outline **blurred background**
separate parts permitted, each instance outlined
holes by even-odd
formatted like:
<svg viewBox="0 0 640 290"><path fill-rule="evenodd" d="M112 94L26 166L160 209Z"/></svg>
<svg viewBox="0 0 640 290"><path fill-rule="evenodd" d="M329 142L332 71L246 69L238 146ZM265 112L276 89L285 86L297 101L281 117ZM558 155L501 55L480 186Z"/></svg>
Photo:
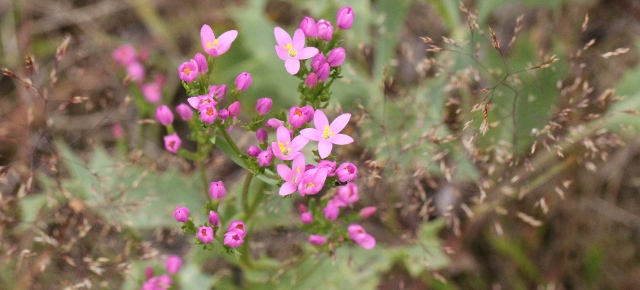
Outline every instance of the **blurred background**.
<svg viewBox="0 0 640 290"><path fill-rule="evenodd" d="M640 166L639 116L640 98L637 42L640 31L640 0L485 0L467 1L431 0L363 0L343 1L259 0L251 1L89 0L21 1L1 0L0 5L0 67L4 68L0 83L0 289L140 288L147 265L161 271L166 255L176 254L186 260L175 287L181 289L640 289ZM163 150L164 129L153 121L153 109L144 104L141 89L126 77L126 71L112 59L112 50L125 43L136 48L145 68L145 82L162 81L162 102L171 106L187 101L176 68L200 50L199 29L209 23L217 35L233 28L240 32L230 51L217 60L212 82L230 84L241 71L251 72L254 82L241 99L243 108L252 108L258 98L273 97L275 108L288 108L298 103L297 80L288 74L273 50L275 25L294 32L306 15L335 22L335 12L348 4L355 12L354 27L341 33L348 56L341 81L335 83L329 113L350 112L353 116L346 131L357 140L340 155L358 165L361 205L378 207L378 212L363 225L379 242L374 250L343 246L332 254L314 252L298 228L297 200L271 196L261 204L260 219L251 252L261 263L251 270L238 267L235 257L200 249L178 227L171 214L177 203L197 207L203 202L194 165ZM224 180L235 194L242 169L216 150L206 162L210 180ZM238 130L232 136L246 149L253 137ZM187 133L187 125L176 121L177 132Z"/></svg>

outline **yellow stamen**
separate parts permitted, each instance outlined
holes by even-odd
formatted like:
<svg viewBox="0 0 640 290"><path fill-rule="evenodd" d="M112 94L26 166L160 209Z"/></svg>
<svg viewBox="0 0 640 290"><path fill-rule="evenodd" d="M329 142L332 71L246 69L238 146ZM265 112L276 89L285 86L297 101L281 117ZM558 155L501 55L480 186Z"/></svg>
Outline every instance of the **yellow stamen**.
<svg viewBox="0 0 640 290"><path fill-rule="evenodd" d="M214 47L218 45L219 43L218 39L214 39L213 44Z"/></svg>
<svg viewBox="0 0 640 290"><path fill-rule="evenodd" d="M302 116L303 114L301 110L300 109L296 109L294 112L294 115L298 116Z"/></svg>
<svg viewBox="0 0 640 290"><path fill-rule="evenodd" d="M335 133L330 131L330 129L328 125L325 125L324 131L322 137L323 139L327 139L327 140L331 138L331 137L335 135Z"/></svg>
<svg viewBox="0 0 640 290"><path fill-rule="evenodd" d="M208 108L206 112L206 113L208 116L212 116L213 114L213 110L212 108Z"/></svg>
<svg viewBox="0 0 640 290"><path fill-rule="evenodd" d="M210 42L206 42L205 45L207 49L212 49L213 47L212 43ZM217 41L218 40L214 40L214 45L218 43L216 43Z"/></svg>
<svg viewBox="0 0 640 290"><path fill-rule="evenodd" d="M188 77L189 75L191 72L192 71L188 68L184 68L183 71Z"/></svg>
<svg viewBox="0 0 640 290"><path fill-rule="evenodd" d="M280 142L278 142L278 145L280 150L284 156L288 156L291 152L291 148L289 146L289 142L286 142L286 144L284 144Z"/></svg>

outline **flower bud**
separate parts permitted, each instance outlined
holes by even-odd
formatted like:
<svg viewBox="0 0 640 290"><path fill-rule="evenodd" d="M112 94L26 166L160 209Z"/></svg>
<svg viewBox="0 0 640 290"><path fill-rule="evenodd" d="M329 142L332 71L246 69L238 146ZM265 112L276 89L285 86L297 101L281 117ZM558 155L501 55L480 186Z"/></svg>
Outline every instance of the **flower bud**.
<svg viewBox="0 0 640 290"><path fill-rule="evenodd" d="M231 104L228 108L229 113L230 115L235 117L235 116L239 115L241 108L240 102L239 101L235 101L235 102Z"/></svg>
<svg viewBox="0 0 640 290"><path fill-rule="evenodd" d="M230 115L228 110L226 109L221 109L218 114L219 117L223 120L224 120L228 119Z"/></svg>
<svg viewBox="0 0 640 290"><path fill-rule="evenodd" d="M112 134L115 139L120 139L124 138L125 133L123 127L118 123L116 123L112 125L111 130Z"/></svg>
<svg viewBox="0 0 640 290"><path fill-rule="evenodd" d="M327 205L323 210L324 214L326 219L331 220L336 220L339 214L339 208L334 200L330 200Z"/></svg>
<svg viewBox="0 0 640 290"><path fill-rule="evenodd" d="M180 257L175 255L170 255L167 257L166 266L167 272L172 275L176 274L180 269L182 265L182 261Z"/></svg>
<svg viewBox="0 0 640 290"><path fill-rule="evenodd" d="M369 218L371 216L376 213L377 209L375 206L370 206L372 207L366 207L360 210L360 217L363 219Z"/></svg>
<svg viewBox="0 0 640 290"><path fill-rule="evenodd" d="M319 68L317 72L318 80L320 82L324 82L328 79L330 71L330 67L328 63L323 63Z"/></svg>
<svg viewBox="0 0 640 290"><path fill-rule="evenodd" d="M154 83L148 83L143 85L141 88L142 93L146 100L151 103L157 103L161 101L161 97L162 93L161 87L158 83L152 82Z"/></svg>
<svg viewBox="0 0 640 290"><path fill-rule="evenodd" d="M117 62L123 66L127 66L132 63L136 61L136 50L131 45L125 44L124 44L115 49L112 54L113 59ZM315 27L315 23L314 21L314 25Z"/></svg>
<svg viewBox="0 0 640 290"><path fill-rule="evenodd" d="M318 79L317 78L317 74L313 72L312 72L308 74L308 75L305 79L305 85L310 88L315 87L317 84Z"/></svg>
<svg viewBox="0 0 640 290"><path fill-rule="evenodd" d="M358 201L359 200L358 189L357 185L354 183L348 183L347 185L343 186L337 188L337 194L335 198L346 205L352 204Z"/></svg>
<svg viewBox="0 0 640 290"><path fill-rule="evenodd" d="M308 171L312 169L316 168L316 166L312 164L306 164L305 167L305 171Z"/></svg>
<svg viewBox="0 0 640 290"><path fill-rule="evenodd" d="M127 73L127 74L131 79L132 80L136 82L140 82L144 80L145 73L144 68L139 62L135 61L135 62L129 64L126 69Z"/></svg>
<svg viewBox="0 0 640 290"><path fill-rule="evenodd" d="M318 35L316 25L316 23L314 19L310 17L305 17L301 23L300 26L306 37L311 37L309 38L317 37Z"/></svg>
<svg viewBox="0 0 640 290"><path fill-rule="evenodd" d="M356 177L357 179L357 168L354 164L350 163L342 163L336 170L336 174L341 182L346 182L355 180Z"/></svg>
<svg viewBox="0 0 640 290"><path fill-rule="evenodd" d="M313 222L313 216L310 212L306 212L301 214L301 219L302 223L307 224L308 224Z"/></svg>
<svg viewBox="0 0 640 290"><path fill-rule="evenodd" d="M210 211L208 220L211 225L215 227L215 226L219 226L220 222L220 218L218 214L214 211Z"/></svg>
<svg viewBox="0 0 640 290"><path fill-rule="evenodd" d="M238 231L241 236L244 237L246 234L246 227L244 223L242 221L238 220L232 220L229 225L227 230L229 231L233 231L234 230Z"/></svg>
<svg viewBox="0 0 640 290"><path fill-rule="evenodd" d="M193 116L193 111L192 111L190 106L186 104L182 103L176 107L176 110L178 114L182 120L187 121L191 120Z"/></svg>
<svg viewBox="0 0 640 290"><path fill-rule="evenodd" d="M326 237L325 237L318 235L311 235L308 239L309 242L315 245L321 245L325 244L327 240Z"/></svg>
<svg viewBox="0 0 640 290"><path fill-rule="evenodd" d="M223 84L218 86L213 85L209 87L209 96L213 98L214 100L218 102L223 99L226 95L227 91L227 84Z"/></svg>
<svg viewBox="0 0 640 290"><path fill-rule="evenodd" d="M295 106L290 109L289 116L289 122L294 128L298 128L300 127L309 121L309 119L304 114L303 110L299 107Z"/></svg>
<svg viewBox="0 0 640 290"><path fill-rule="evenodd" d="M147 280L151 279L154 275L154 269L150 266L146 268L144 273L145 277Z"/></svg>
<svg viewBox="0 0 640 290"><path fill-rule="evenodd" d="M181 206L176 206L176 209L173 214L177 222L181 222L183 223L188 221L190 212L189 213L189 208Z"/></svg>
<svg viewBox="0 0 640 290"><path fill-rule="evenodd" d="M248 155L253 157L257 157L261 152L260 148L254 145L252 145L248 148L247 153Z"/></svg>
<svg viewBox="0 0 640 290"><path fill-rule="evenodd" d="M198 239L204 244L209 243L214 241L214 236L213 229L210 227L203 226L198 228L197 235Z"/></svg>
<svg viewBox="0 0 640 290"><path fill-rule="evenodd" d="M341 47L337 47L330 51L328 58L327 56L327 61L331 67L336 67L341 65L344 61L346 56L345 49Z"/></svg>
<svg viewBox="0 0 640 290"><path fill-rule="evenodd" d="M181 140L177 134L178 133L175 133L170 135L164 136L165 149L170 152L175 154L181 146Z"/></svg>
<svg viewBox="0 0 640 290"><path fill-rule="evenodd" d="M306 205L302 204L301 203L298 207L298 212L301 214L308 212L308 209Z"/></svg>
<svg viewBox="0 0 640 290"><path fill-rule="evenodd" d="M237 90L244 91L249 88L252 82L251 76L250 74L246 72L242 72L236 79L235 81L236 87Z"/></svg>
<svg viewBox="0 0 640 290"><path fill-rule="evenodd" d="M194 57L194 59L197 65L199 74L203 74L206 73L208 71L208 67L206 57L200 53L197 53Z"/></svg>
<svg viewBox="0 0 640 290"><path fill-rule="evenodd" d="M272 161L274 156L273 154L270 146L268 146L266 150L259 153L257 157L258 163L261 166L265 167L270 165Z"/></svg>
<svg viewBox="0 0 640 290"><path fill-rule="evenodd" d="M320 53L317 53L312 59L311 64L311 68L315 71L317 72L320 66L325 63L327 62L327 60L324 54Z"/></svg>
<svg viewBox="0 0 640 290"><path fill-rule="evenodd" d="M325 160L321 160L318 164L317 168L326 168L328 173L327 175L330 176L334 176L335 174L336 163L335 161Z"/></svg>
<svg viewBox="0 0 640 290"><path fill-rule="evenodd" d="M257 101L256 110L257 111L259 115L266 115L270 110L273 103L272 99L270 98L262 98Z"/></svg>
<svg viewBox="0 0 640 290"><path fill-rule="evenodd" d="M268 134L264 128L261 128L256 131L256 137L259 143L264 143L268 141Z"/></svg>
<svg viewBox="0 0 640 290"><path fill-rule="evenodd" d="M345 6L338 11L336 16L337 20L337 27L343 30L347 30L352 26L354 18L354 14L352 8L348 6Z"/></svg>
<svg viewBox="0 0 640 290"><path fill-rule="evenodd" d="M226 193L226 190L222 181L217 181L219 182L211 182L210 184L209 193L212 199L218 199L224 197Z"/></svg>
<svg viewBox="0 0 640 290"><path fill-rule="evenodd" d="M157 107L155 117L158 122L165 126L167 126L172 123L174 118L173 114L170 109L165 105L164 105Z"/></svg>
<svg viewBox="0 0 640 290"><path fill-rule="evenodd" d="M313 120L315 111L313 107L311 106L305 106L301 108L303 115L305 115L306 116L308 120L307 122Z"/></svg>
<svg viewBox="0 0 640 290"><path fill-rule="evenodd" d="M274 118L270 118L266 123L265 125L266 127L277 128L284 125L284 122L278 119Z"/></svg>
<svg viewBox="0 0 640 290"><path fill-rule="evenodd" d="M319 37L326 41L330 41L332 38L332 34L333 36L334 29L330 22L326 20L322 19L320 19L317 23L316 25L318 36Z"/></svg>

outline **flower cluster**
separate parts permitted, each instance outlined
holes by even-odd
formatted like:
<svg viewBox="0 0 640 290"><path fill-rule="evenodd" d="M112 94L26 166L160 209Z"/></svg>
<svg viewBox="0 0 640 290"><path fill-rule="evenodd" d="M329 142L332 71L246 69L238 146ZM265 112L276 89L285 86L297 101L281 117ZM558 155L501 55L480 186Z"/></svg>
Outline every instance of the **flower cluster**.
<svg viewBox="0 0 640 290"><path fill-rule="evenodd" d="M150 267L146 268L144 273L146 280L143 284L141 290L163 290L170 289L173 282L172 278L169 275L175 275L178 273L182 265L182 259L175 255L171 255L167 257L165 266L166 270L169 274L165 274L160 276L155 276L154 269Z"/></svg>

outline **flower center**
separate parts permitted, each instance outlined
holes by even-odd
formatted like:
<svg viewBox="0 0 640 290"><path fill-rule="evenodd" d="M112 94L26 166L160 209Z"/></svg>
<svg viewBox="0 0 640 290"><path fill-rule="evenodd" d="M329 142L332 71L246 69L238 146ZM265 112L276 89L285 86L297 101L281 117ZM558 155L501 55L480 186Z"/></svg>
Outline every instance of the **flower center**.
<svg viewBox="0 0 640 290"><path fill-rule="evenodd" d="M300 109L296 109L294 112L294 115L298 116L302 116L303 114L301 110Z"/></svg>
<svg viewBox="0 0 640 290"><path fill-rule="evenodd" d="M213 114L213 110L212 108L208 108L206 111L206 113L208 116L212 116Z"/></svg>
<svg viewBox="0 0 640 290"><path fill-rule="evenodd" d="M316 185L312 182L308 182L305 186L305 188L310 189L308 188L312 188Z"/></svg>
<svg viewBox="0 0 640 290"><path fill-rule="evenodd" d="M297 56L297 51L294 49L293 48L291 43L289 43L286 45L281 46L288 51L288 52L289 57L293 57L292 58Z"/></svg>
<svg viewBox="0 0 640 290"><path fill-rule="evenodd" d="M207 235L206 229L202 229L201 231L201 235L206 237Z"/></svg>
<svg viewBox="0 0 640 290"><path fill-rule="evenodd" d="M325 125L324 131L322 137L323 139L327 139L327 140L334 136L336 133L330 131L330 129L328 125Z"/></svg>
<svg viewBox="0 0 640 290"><path fill-rule="evenodd" d="M192 71L188 68L184 68L183 71L188 77L189 75L191 72Z"/></svg>
<svg viewBox="0 0 640 290"><path fill-rule="evenodd" d="M175 142L176 141L173 140L169 141L169 147L172 148L174 147L175 143Z"/></svg>
<svg viewBox="0 0 640 290"><path fill-rule="evenodd" d="M212 42L206 42L205 44L207 48L207 49L211 49L217 46L219 43L218 39L214 39L212 44Z"/></svg>
<svg viewBox="0 0 640 290"><path fill-rule="evenodd" d="M284 156L288 156L291 152L291 148L289 146L289 142L287 142L284 144L280 142L278 142L278 143L280 150Z"/></svg>

